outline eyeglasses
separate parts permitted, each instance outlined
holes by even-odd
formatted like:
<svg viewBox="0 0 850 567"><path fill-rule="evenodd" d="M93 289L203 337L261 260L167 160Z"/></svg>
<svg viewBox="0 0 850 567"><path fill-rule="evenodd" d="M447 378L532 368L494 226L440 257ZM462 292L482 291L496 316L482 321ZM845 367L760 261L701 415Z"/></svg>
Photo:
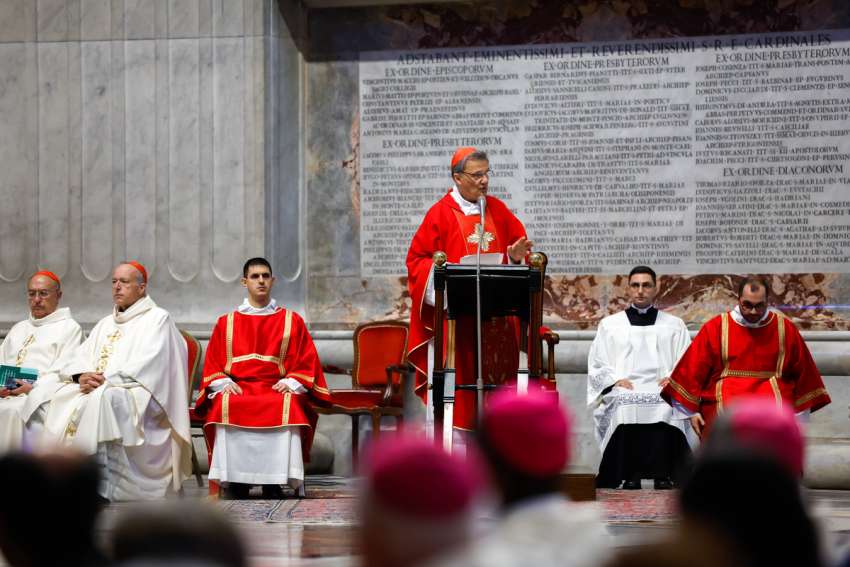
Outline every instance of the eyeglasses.
<svg viewBox="0 0 850 567"><path fill-rule="evenodd" d="M494 175L493 171L488 169L487 171L478 173L471 173L464 171L460 172L467 175L477 182L480 181L486 177L488 178Z"/></svg>
<svg viewBox="0 0 850 567"><path fill-rule="evenodd" d="M44 299L48 298L52 295L53 291L49 290L28 290L27 295L29 299L34 299L37 297Z"/></svg>

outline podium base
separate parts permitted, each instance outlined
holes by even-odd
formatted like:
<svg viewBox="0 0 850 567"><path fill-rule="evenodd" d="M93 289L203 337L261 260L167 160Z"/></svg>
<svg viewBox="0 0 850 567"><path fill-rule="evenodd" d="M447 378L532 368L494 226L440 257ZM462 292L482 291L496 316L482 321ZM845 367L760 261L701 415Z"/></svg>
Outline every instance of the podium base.
<svg viewBox="0 0 850 567"><path fill-rule="evenodd" d="M596 495L595 474L589 473L581 473L573 472L571 473L562 473L560 476L560 484L561 492L574 501L596 501Z"/></svg>

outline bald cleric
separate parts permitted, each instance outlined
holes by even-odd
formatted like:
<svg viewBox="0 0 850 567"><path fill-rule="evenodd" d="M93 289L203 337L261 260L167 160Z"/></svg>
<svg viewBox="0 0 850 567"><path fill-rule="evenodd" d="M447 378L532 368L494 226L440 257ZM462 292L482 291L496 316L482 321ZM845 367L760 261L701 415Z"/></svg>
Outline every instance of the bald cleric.
<svg viewBox="0 0 850 567"><path fill-rule="evenodd" d="M95 455L101 471L100 496L111 501L161 498L171 489L177 491L191 470L187 383L187 348L169 313L158 306L148 294L148 272L138 262L123 262L114 269L112 277L113 311L98 322L84 342L63 358L59 374L63 384L49 400L38 406L27 404L23 415L29 430L40 429L39 442L71 446L84 454Z"/></svg>

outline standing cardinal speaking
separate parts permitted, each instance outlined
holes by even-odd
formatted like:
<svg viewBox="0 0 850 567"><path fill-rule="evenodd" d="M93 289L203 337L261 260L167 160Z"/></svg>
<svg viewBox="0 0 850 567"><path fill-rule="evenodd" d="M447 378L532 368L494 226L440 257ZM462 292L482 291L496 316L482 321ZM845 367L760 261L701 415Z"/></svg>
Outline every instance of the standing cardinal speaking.
<svg viewBox="0 0 850 567"><path fill-rule="evenodd" d="M475 255L480 246L481 254L495 254L499 263L523 263L534 243L527 238L525 227L501 200L487 194L491 171L487 154L472 147L464 147L457 150L451 160L451 174L454 184L442 198L429 209L414 236L407 255L408 287L412 300L408 358L417 371L417 394L427 399L427 384L431 374L434 328L434 313L433 254L438 251L445 252L449 263L459 263L462 257ZM516 325L508 317L482 322L482 341L485 346L482 364L485 381L499 381L515 378L519 359ZM449 359L453 356L457 384L474 384L475 336L474 317L457 320L454 348L443 349ZM473 430L475 420L475 391L457 391L455 401L453 423L455 430ZM482 209L484 209L484 222L482 227Z"/></svg>

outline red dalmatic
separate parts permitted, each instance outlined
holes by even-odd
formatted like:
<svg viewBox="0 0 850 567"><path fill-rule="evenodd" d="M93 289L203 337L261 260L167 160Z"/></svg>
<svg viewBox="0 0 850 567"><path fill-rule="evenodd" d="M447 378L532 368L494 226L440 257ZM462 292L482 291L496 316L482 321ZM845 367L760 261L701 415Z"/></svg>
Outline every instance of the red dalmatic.
<svg viewBox="0 0 850 567"><path fill-rule="evenodd" d="M753 328L737 324L728 312L709 320L702 328L671 374L670 381L660 394L668 402L675 400L690 410L703 414L708 432L716 415L735 398L751 395L773 397L780 403L790 404L797 412L807 409L814 411L830 403L822 378L806 345L793 323L787 317L772 311L762 326Z"/></svg>
<svg viewBox="0 0 850 567"><path fill-rule="evenodd" d="M204 431L209 449L214 446L215 424L248 428L271 428L285 426L302 426L302 451L307 463L317 417L310 405L310 399L327 402L330 398L316 349L301 317L292 311L282 309L271 315L248 315L232 312L218 319L207 348L202 385L194 413L205 420ZM229 377L241 387L243 394L222 393L210 399L208 387L213 380ZM271 389L283 377L295 379L307 389L307 394L280 393Z"/></svg>
<svg viewBox="0 0 850 567"><path fill-rule="evenodd" d="M507 247L526 235L525 228L502 201L495 197L488 195L484 228L480 227L480 215L465 215L449 192L428 211L413 238L406 260L408 272L408 289L412 300L408 359L417 371L417 392L423 399L427 398L428 341L434 337L434 307L425 303L425 293L433 262L433 254L438 251L445 252L449 263L458 263L462 256L476 253L480 243L482 253L503 253L503 262L507 262ZM483 372L486 381L500 382L507 378L514 379L518 368L518 332L515 318L498 318L482 322ZM455 344L444 345L444 350L450 359L453 351L457 384L474 384L475 340L475 322L473 316L458 319L455 328ZM458 391L455 400L453 424L458 429L473 429L475 420L475 392ZM442 335L447 338L448 331Z"/></svg>

